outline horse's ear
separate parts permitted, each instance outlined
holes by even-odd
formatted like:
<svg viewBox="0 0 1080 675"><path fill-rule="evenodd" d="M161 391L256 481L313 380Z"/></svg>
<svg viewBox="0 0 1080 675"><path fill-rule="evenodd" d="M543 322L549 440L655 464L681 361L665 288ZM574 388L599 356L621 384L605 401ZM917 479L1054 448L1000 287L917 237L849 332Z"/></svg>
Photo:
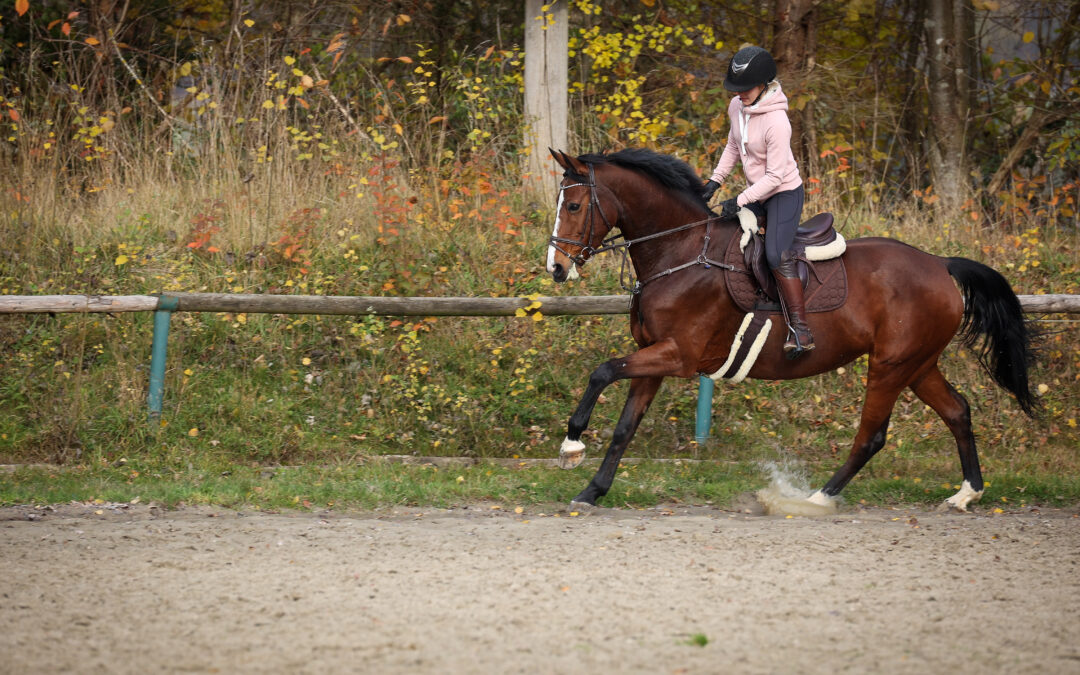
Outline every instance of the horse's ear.
<svg viewBox="0 0 1080 675"><path fill-rule="evenodd" d="M566 170L572 174L583 176L587 175L588 169L584 163L560 151L563 159L559 162L564 168Z"/></svg>
<svg viewBox="0 0 1080 675"><path fill-rule="evenodd" d="M549 151L552 156L561 167L565 170L569 170L569 167L565 159L566 155L560 151L556 151L549 147Z"/></svg>

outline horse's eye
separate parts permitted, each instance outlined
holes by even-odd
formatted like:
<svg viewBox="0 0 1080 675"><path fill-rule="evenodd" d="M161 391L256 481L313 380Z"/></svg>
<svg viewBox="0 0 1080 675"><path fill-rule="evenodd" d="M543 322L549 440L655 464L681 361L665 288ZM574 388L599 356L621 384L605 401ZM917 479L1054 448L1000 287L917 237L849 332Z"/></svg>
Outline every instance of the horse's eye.
<svg viewBox="0 0 1080 675"><path fill-rule="evenodd" d="M577 212L580 208L580 203L568 203L567 208L568 212L573 213Z"/></svg>

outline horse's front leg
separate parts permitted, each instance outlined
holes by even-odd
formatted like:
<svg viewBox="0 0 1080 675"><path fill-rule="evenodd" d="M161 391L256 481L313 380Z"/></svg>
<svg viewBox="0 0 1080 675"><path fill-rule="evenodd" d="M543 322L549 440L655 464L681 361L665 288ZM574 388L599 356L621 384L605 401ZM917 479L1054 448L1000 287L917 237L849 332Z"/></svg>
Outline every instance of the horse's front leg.
<svg viewBox="0 0 1080 675"><path fill-rule="evenodd" d="M847 461L829 480L823 488L810 496L808 501L823 506L834 506L836 497L867 462L885 446L892 411L899 394L910 380L916 367L894 367L890 370L886 370L872 360L867 377L867 386L860 423Z"/></svg>
<svg viewBox="0 0 1080 675"><path fill-rule="evenodd" d="M587 427L600 394L615 381L626 378L675 375L682 366L678 347L674 340L668 339L640 350L629 356L609 360L594 370L590 376L587 388L575 411L569 419L567 434L560 447L558 465L562 469L575 469L585 458L585 446L581 439L581 435Z"/></svg>
<svg viewBox="0 0 1080 675"><path fill-rule="evenodd" d="M612 440L600 468L587 486L570 504L570 508L581 508L587 506L595 506L597 498L604 496L609 490L613 482L620 461L640 422L655 396L663 379L662 377L647 377L632 380L628 397L614 431Z"/></svg>

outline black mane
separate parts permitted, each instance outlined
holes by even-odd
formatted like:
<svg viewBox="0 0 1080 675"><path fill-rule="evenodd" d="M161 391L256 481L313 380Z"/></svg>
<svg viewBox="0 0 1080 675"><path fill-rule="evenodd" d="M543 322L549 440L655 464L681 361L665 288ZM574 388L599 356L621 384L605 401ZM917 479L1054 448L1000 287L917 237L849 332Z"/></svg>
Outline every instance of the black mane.
<svg viewBox="0 0 1080 675"><path fill-rule="evenodd" d="M645 174L667 188L686 195L692 202L708 209L708 205L701 195L703 183L696 173L686 162L673 156L663 154L642 148L628 148L610 154L604 153L595 153L582 155L577 158L581 162L593 164L609 163Z"/></svg>

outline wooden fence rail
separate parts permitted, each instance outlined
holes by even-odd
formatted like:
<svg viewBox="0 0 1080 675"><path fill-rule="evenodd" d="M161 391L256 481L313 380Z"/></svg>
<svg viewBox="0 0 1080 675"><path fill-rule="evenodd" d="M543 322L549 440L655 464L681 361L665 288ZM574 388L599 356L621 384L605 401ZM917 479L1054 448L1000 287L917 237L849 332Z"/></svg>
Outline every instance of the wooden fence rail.
<svg viewBox="0 0 1080 675"><path fill-rule="evenodd" d="M296 314L413 316L514 316L520 310L548 315L587 315L628 313L630 295L552 297L532 298L325 296L195 293L167 293L159 296L143 295L125 296L72 295L26 296L0 295L0 314L25 313L109 313L154 311L154 324L148 400L149 417L152 424L157 424L161 415L164 387L166 356L170 317L173 311ZM1023 310L1028 313L1080 313L1080 295L1018 295ZM699 385L695 438L700 442L708 438L711 419L713 380L702 375Z"/></svg>
<svg viewBox="0 0 1080 675"><path fill-rule="evenodd" d="M176 305L173 311L348 315L428 316L514 316L517 310L527 308L534 301L523 297L389 297L367 296L320 296L190 293L168 293L159 297L146 295L126 296L61 295L51 296L0 296L0 313L131 312L158 310L161 298L175 299ZM541 313L548 315L582 315L627 313L629 296L609 295L570 297L538 297Z"/></svg>
<svg viewBox="0 0 1080 675"><path fill-rule="evenodd" d="M511 316L533 302L525 297L417 297L272 295L200 293L167 293L162 296L144 295L123 296L67 295L24 296L0 295L0 313L138 312L159 310L161 298L175 298L175 311L348 315L429 316ZM627 313L630 296L622 295L596 296L538 297L539 311L546 315L586 315ZM1080 313L1080 294L1018 295L1025 313Z"/></svg>

